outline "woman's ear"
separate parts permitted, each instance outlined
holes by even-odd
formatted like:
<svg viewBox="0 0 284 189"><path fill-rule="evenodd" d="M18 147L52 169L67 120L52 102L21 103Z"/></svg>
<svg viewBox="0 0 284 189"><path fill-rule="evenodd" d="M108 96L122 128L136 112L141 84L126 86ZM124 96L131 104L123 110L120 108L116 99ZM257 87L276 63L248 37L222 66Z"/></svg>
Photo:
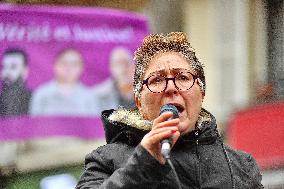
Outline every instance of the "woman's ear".
<svg viewBox="0 0 284 189"><path fill-rule="evenodd" d="M136 107L140 110L141 108L141 102L139 97L135 95L134 98Z"/></svg>
<svg viewBox="0 0 284 189"><path fill-rule="evenodd" d="M197 79L197 84L199 85L202 95L202 102L204 99L205 95L205 91L203 82L198 78Z"/></svg>
<svg viewBox="0 0 284 189"><path fill-rule="evenodd" d="M134 97L134 98L136 106L137 107L139 112L144 119L147 119L147 117L144 113L146 112L143 112L141 100L142 99L137 96Z"/></svg>

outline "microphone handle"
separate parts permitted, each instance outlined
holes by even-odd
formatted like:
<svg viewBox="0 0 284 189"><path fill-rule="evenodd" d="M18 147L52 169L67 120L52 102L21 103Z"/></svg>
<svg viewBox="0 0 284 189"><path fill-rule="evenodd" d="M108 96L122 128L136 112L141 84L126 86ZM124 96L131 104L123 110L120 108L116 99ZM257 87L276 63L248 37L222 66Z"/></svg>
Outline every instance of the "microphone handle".
<svg viewBox="0 0 284 189"><path fill-rule="evenodd" d="M170 153L172 145L172 139L171 137L166 139L165 139L160 142L161 144L161 153L165 159L169 159L170 157ZM160 115L164 113L165 112L172 112L173 114L173 116L167 120L169 120L174 119L179 117L178 113L178 109L172 104L166 104L162 106L160 110Z"/></svg>
<svg viewBox="0 0 284 189"><path fill-rule="evenodd" d="M168 138L161 141L161 152L164 158L166 159L170 158L170 154L172 143L172 139L170 138Z"/></svg>

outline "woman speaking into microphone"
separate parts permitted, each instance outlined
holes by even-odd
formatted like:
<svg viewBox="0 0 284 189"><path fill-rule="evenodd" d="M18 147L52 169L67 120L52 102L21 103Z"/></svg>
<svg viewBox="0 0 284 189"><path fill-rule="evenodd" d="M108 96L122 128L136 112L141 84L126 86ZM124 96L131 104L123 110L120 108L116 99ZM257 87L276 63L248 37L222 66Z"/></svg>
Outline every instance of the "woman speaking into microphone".
<svg viewBox="0 0 284 189"><path fill-rule="evenodd" d="M186 189L193 188L216 188L225 189L236 188L240 189L253 188L262 188L261 181L261 175L254 159L248 154L234 150L224 145L217 130L216 120L212 114L201 107L205 94L206 83L202 64L198 59L185 34L181 32L173 32L166 35L160 34L149 35L144 39L142 45L135 51L135 69L133 85L136 108L132 109L120 108L116 110L107 110L102 112L106 139L107 144L98 148L86 156L84 172L77 185L77 189L110 188L108 189L125 188L137 189L142 188L148 189L182 188ZM161 141L166 141L170 151L167 157L161 153ZM170 106L169 111L164 111L165 106Z"/></svg>

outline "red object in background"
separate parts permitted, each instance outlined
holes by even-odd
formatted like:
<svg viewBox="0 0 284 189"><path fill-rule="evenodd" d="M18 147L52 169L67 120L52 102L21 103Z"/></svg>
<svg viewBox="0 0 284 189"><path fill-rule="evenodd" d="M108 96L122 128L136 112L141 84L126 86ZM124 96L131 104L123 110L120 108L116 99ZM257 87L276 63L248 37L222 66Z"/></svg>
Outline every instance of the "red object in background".
<svg viewBox="0 0 284 189"><path fill-rule="evenodd" d="M236 149L242 150L247 152L251 154L256 160L261 169L270 169L280 167L284 167L284 102L277 103L269 104L262 105L244 110L236 113L231 121L230 121L228 129L228 141L229 145Z"/></svg>

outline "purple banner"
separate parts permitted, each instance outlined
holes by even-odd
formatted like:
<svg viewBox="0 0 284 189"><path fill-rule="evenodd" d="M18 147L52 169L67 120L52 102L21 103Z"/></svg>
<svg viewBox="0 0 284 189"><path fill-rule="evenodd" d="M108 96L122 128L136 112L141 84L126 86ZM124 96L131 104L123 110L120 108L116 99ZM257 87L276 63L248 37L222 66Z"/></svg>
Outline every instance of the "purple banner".
<svg viewBox="0 0 284 189"><path fill-rule="evenodd" d="M100 139L104 137L104 132L102 124L100 118L93 118L71 117L38 117L34 118L26 116L28 117L15 118L11 118L1 119L0 136L0 140L20 140L18 139L24 140L34 138L38 138L52 136L73 136L88 139Z"/></svg>
<svg viewBox="0 0 284 189"><path fill-rule="evenodd" d="M103 136L102 125L98 118L102 109L115 108L120 105L129 106L133 105L131 82L133 71L133 52L137 48L149 31L146 18L137 14L115 10L105 9L70 7L36 6L23 6L7 4L0 4L0 56L1 64L0 127L0 140L15 140L58 135L72 135L85 138L99 137Z"/></svg>

